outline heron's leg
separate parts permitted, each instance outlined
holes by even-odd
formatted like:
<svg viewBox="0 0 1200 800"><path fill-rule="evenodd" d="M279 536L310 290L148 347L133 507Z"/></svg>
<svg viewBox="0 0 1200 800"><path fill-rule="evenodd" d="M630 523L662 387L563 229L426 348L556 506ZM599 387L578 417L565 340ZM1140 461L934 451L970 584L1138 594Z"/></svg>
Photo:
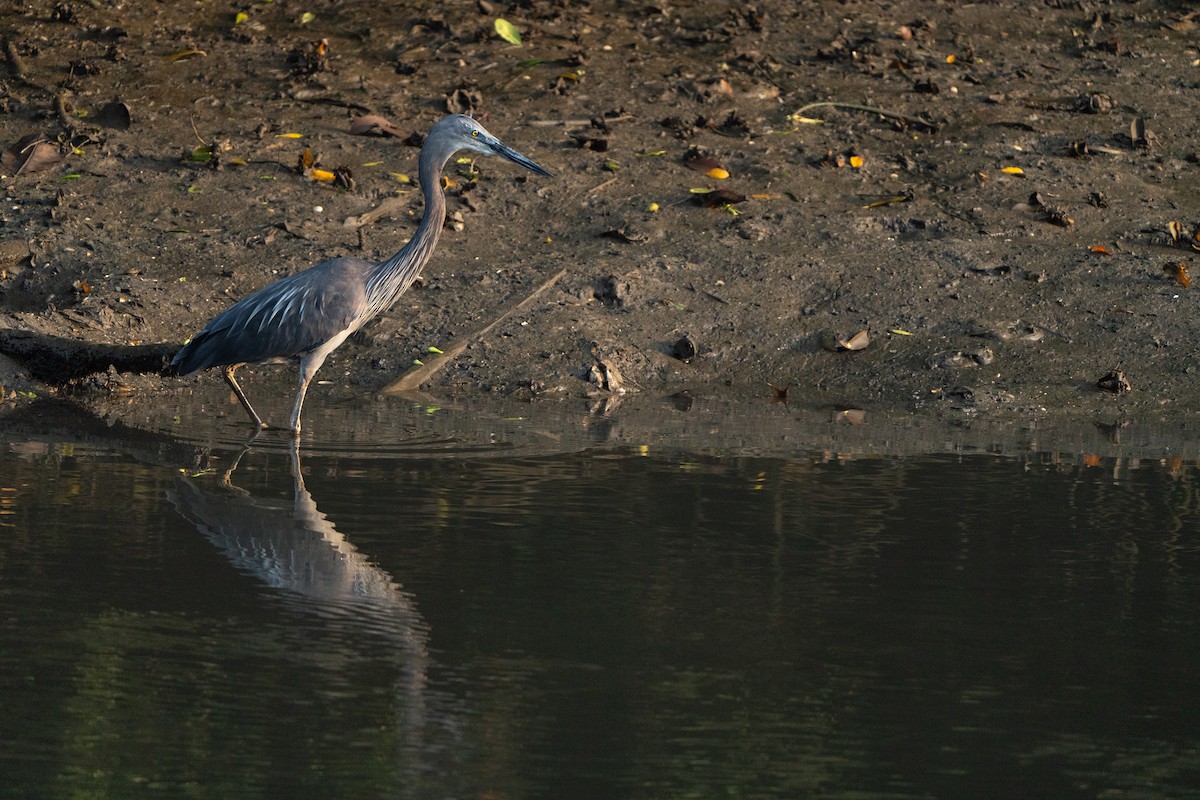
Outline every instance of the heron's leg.
<svg viewBox="0 0 1200 800"><path fill-rule="evenodd" d="M259 416L250 403L244 392L236 380L234 372L243 364L224 365L223 370L224 378L235 394L252 421L254 425L260 429L264 429L268 427Z"/></svg>
<svg viewBox="0 0 1200 800"><path fill-rule="evenodd" d="M300 359L299 381L295 403L289 426L294 434L299 435L301 428L301 412L307 390L313 378L330 353L343 343L350 333L351 329L346 329Z"/></svg>

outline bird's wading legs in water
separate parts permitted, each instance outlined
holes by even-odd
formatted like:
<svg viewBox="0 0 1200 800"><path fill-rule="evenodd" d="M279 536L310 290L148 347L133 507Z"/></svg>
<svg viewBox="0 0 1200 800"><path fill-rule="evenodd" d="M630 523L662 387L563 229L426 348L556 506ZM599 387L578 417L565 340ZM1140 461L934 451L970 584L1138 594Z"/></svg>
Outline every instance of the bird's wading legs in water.
<svg viewBox="0 0 1200 800"><path fill-rule="evenodd" d="M182 377L213 367L222 367L225 379L256 427L267 428L235 378L236 370L246 364L299 362L298 390L288 428L298 435L301 429L301 411L309 384L329 354L366 323L392 306L411 284L434 252L445 220L446 202L440 183L445 164L460 150L501 156L546 177L549 172L530 159L502 143L470 117L451 114L432 126L419 155L419 177L425 204L425 213L412 239L390 258L378 263L350 257L334 258L271 284L247 296L214 318L174 356L170 367Z"/></svg>

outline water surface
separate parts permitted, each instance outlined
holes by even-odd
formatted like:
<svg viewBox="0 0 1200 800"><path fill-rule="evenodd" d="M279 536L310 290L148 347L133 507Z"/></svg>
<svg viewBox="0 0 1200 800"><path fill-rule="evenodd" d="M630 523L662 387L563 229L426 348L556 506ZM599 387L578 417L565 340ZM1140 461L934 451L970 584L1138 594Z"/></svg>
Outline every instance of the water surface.
<svg viewBox="0 0 1200 800"><path fill-rule="evenodd" d="M529 427L543 447L430 425L431 409L418 409L371 447L308 441L298 454L271 436L245 450L232 441L121 433L87 437L9 429L0 450L0 758L6 797L140 797L689 798L1184 797L1200 786L1200 554L1196 542L1200 473L1190 460L1047 452L894 454L672 446L671 441L553 440L536 416L494 421L498 431Z"/></svg>

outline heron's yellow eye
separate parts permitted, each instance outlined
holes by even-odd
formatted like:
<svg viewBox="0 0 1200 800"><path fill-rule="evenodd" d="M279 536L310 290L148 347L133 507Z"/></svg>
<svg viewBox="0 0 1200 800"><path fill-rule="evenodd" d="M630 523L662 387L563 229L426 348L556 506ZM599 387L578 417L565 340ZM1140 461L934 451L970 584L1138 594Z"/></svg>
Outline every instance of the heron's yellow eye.
<svg viewBox="0 0 1200 800"><path fill-rule="evenodd" d="M478 137L479 136L479 132L476 128L471 131L471 135L474 137Z"/></svg>

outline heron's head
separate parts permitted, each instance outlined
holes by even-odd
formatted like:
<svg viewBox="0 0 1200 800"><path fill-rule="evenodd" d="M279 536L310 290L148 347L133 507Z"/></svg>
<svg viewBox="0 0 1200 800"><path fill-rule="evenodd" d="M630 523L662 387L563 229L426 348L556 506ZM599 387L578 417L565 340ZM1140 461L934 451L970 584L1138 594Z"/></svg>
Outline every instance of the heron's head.
<svg viewBox="0 0 1200 800"><path fill-rule="evenodd" d="M456 150L468 150L488 155L499 155L536 173L547 176L551 173L527 157L506 145L490 133L477 121L465 115L450 115L437 122L431 129L426 140L426 145Z"/></svg>

